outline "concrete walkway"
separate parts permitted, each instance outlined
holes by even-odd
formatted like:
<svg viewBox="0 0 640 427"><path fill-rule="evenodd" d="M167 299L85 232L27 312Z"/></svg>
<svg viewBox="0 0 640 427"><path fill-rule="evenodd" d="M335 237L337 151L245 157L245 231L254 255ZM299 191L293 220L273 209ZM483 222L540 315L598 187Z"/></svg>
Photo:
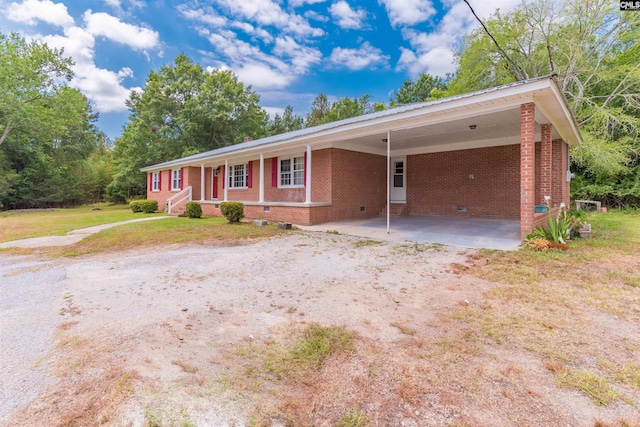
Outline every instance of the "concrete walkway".
<svg viewBox="0 0 640 427"><path fill-rule="evenodd" d="M296 226L304 230L334 232L382 241L426 243L438 243L455 246L504 250L513 250L518 249L521 243L520 238L520 224L519 220L481 218L470 218L435 216L402 216L391 218L390 234L387 234L386 223L386 217L377 217L360 220L350 220L326 223L312 226Z"/></svg>
<svg viewBox="0 0 640 427"><path fill-rule="evenodd" d="M8 248L12 247L19 248L32 248L52 246L66 246L77 242L92 234L97 233L105 229L125 224L169 218L168 216L153 217L129 220L112 223L103 224L70 231L65 236L52 236L31 238L0 243L0 248Z"/></svg>

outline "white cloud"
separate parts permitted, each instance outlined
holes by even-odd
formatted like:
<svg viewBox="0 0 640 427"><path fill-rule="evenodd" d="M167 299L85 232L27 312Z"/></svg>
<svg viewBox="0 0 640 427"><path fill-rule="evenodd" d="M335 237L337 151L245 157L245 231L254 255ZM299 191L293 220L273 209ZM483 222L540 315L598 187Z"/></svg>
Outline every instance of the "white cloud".
<svg viewBox="0 0 640 427"><path fill-rule="evenodd" d="M142 90L138 88L125 88L122 84L122 79L133 76L133 71L126 66L117 72L97 67L95 63L95 39L93 35L82 28L73 26L64 30L64 35L51 35L38 37L53 48L64 48L65 55L69 56L76 62L73 68L74 77L70 85L82 91L94 104L97 111L102 112L127 111L125 101L128 97L131 90Z"/></svg>
<svg viewBox="0 0 640 427"><path fill-rule="evenodd" d="M294 76L290 74L284 74L277 69L275 69L263 63L255 63L249 62L236 69L234 66L234 71L243 83L251 85L256 88L282 89L290 85L294 79Z"/></svg>
<svg viewBox="0 0 640 427"><path fill-rule="evenodd" d="M453 2L446 0L447 5L451 6L434 31L427 33L408 28L402 28L402 34L404 39L409 41L412 50L401 48L401 56L396 67L399 70L407 70L412 77L417 77L420 73L425 72L435 75L442 76L449 72L455 72L454 54L461 37L471 32L479 25L467 5L463 2ZM498 8L505 12L511 11L520 0L492 0L492 2L486 2L474 1L472 6L481 18L486 19Z"/></svg>
<svg viewBox="0 0 640 427"><path fill-rule="evenodd" d="M291 7L297 7L301 6L305 4L315 4L324 2L327 0L289 0L287 4Z"/></svg>
<svg viewBox="0 0 640 427"><path fill-rule="evenodd" d="M363 21L366 16L366 11L362 9L354 10L345 0L341 0L330 5L329 11L337 25L344 29L360 29L363 25Z"/></svg>
<svg viewBox="0 0 640 427"><path fill-rule="evenodd" d="M134 75L134 73L132 69L128 67L124 67L117 73L119 77L124 78L129 77L133 77Z"/></svg>
<svg viewBox="0 0 640 427"><path fill-rule="evenodd" d="M318 13L312 10L308 10L303 14L306 18L315 20L321 22L328 22L330 18L326 16Z"/></svg>
<svg viewBox="0 0 640 427"><path fill-rule="evenodd" d="M6 13L7 18L13 21L24 23L30 25L35 25L37 20L43 21L55 25L62 27L68 27L74 24L74 19L68 14L67 7L61 3L54 3L49 0L26 0L21 3L11 2L7 8Z"/></svg>
<svg viewBox="0 0 640 427"><path fill-rule="evenodd" d="M391 23L393 27L405 25L414 25L421 22L424 22L436 13L436 11L432 4L431 0L378 0L378 3L384 5Z"/></svg>
<svg viewBox="0 0 640 427"><path fill-rule="evenodd" d="M359 49L343 48L334 48L328 60L335 65L345 67L354 70L358 70L380 64L385 66L390 57L383 55L380 49L374 47L367 42L365 42Z"/></svg>
<svg viewBox="0 0 640 427"><path fill-rule="evenodd" d="M312 65L320 62L322 55L316 48L300 45L292 37L286 36L277 38L273 50L273 55L269 55L263 52L256 46L238 39L232 31L224 30L213 32L200 27L197 32L202 36L206 37L219 53L229 60L229 66L245 84L249 84L257 88L280 89L289 85L300 75L306 74Z"/></svg>
<svg viewBox="0 0 640 427"><path fill-rule="evenodd" d="M455 71L454 57L454 53L451 49L444 47L439 47L417 56L411 51L401 47L402 54L398 62L397 68L401 70L405 68L414 79L423 72L438 76L442 76Z"/></svg>
<svg viewBox="0 0 640 427"><path fill-rule="evenodd" d="M277 113L281 118L284 113L285 109L280 107L270 107L266 106L262 108L267 112L271 119L275 119L274 118Z"/></svg>
<svg viewBox="0 0 640 427"><path fill-rule="evenodd" d="M121 1L119 0L104 0L104 1L107 5L112 7L116 9L121 9Z"/></svg>
<svg viewBox="0 0 640 427"><path fill-rule="evenodd" d="M241 1L233 0L216 0L219 5L225 8L228 12L236 17L254 22L262 26L273 26L283 31L305 37L316 37L324 35L324 30L311 27L308 21L301 16L294 13L286 13L277 3L272 0L245 0Z"/></svg>
<svg viewBox="0 0 640 427"><path fill-rule="evenodd" d="M95 36L103 36L114 41L131 47L136 50L148 49L157 47L159 43L159 36L157 32L150 29L125 23L113 16L103 12L93 13L88 9L83 16L86 26L87 31Z"/></svg>

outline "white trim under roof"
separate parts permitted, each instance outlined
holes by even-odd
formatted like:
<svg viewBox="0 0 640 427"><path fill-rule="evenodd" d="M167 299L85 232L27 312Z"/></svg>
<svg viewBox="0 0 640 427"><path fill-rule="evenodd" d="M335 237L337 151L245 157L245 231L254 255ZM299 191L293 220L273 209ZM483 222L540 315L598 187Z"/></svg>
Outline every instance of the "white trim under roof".
<svg viewBox="0 0 640 427"><path fill-rule="evenodd" d="M305 151L307 145L316 149L332 147L339 143L355 139L374 138L379 142L378 135L385 135L390 131L401 131L424 128L448 122L469 120L486 115L513 110L526 103L534 103L541 114L536 117L536 121L550 123L559 136L572 146L580 144L582 140L576 121L558 87L554 76L544 76L472 93L421 103L411 104L392 109L364 115L326 124L225 147L139 169L144 172L148 172L186 166L198 166L204 163L211 164L238 158L258 158L260 154L277 156L281 153L288 152L298 147ZM457 142L439 146L437 149L425 147L426 151L441 151L459 149L471 144ZM505 144L505 138L497 134L495 138L499 145ZM352 148L357 150L366 148L355 145ZM482 145L490 144L486 140Z"/></svg>

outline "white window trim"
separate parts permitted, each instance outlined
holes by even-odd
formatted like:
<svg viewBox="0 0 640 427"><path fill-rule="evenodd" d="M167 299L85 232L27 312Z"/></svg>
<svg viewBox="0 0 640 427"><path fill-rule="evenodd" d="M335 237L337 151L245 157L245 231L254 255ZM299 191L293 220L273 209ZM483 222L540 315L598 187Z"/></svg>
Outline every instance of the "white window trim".
<svg viewBox="0 0 640 427"><path fill-rule="evenodd" d="M239 164L229 165L228 168L227 175L225 178L227 181L227 188L231 190L231 189L235 190L242 189L248 189L248 163L241 163ZM234 186L235 182L233 170L239 166L244 166L244 186Z"/></svg>
<svg viewBox="0 0 640 427"><path fill-rule="evenodd" d="M160 176L160 172L153 172L152 175L152 192L158 192L160 191L159 186Z"/></svg>
<svg viewBox="0 0 640 427"><path fill-rule="evenodd" d="M170 179L171 191L180 191L181 183L180 169L172 169L171 172ZM175 184L176 179L174 179L174 176L177 172L177 178L178 188L174 187L174 182Z"/></svg>
<svg viewBox="0 0 640 427"><path fill-rule="evenodd" d="M304 159L305 155L303 153L301 156L283 157L278 157L278 179L277 184L278 182L278 188L282 188L286 189L291 188L305 188L304 182L306 174L306 171L304 165ZM282 176L281 165L283 160L289 160L291 165L291 180L292 184L295 180L294 173L294 159L302 157L302 164L303 184L295 185L296 184L286 185L282 185Z"/></svg>

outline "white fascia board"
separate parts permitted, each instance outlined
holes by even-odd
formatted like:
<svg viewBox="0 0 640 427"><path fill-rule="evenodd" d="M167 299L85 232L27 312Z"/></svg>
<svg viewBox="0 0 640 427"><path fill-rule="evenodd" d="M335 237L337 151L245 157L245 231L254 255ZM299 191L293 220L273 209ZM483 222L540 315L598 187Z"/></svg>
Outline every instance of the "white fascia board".
<svg viewBox="0 0 640 427"><path fill-rule="evenodd" d="M489 90L476 94L462 95L449 100L445 100L410 110L386 115L368 120L362 120L269 144L259 145L233 151L190 159L186 158L171 161L141 169L141 171L153 171L178 166L197 166L203 163L212 163L226 158L230 161L253 156L258 157L260 153L264 154L298 146L324 144L338 140L342 140L402 129L431 125L445 121L458 120L474 116L509 109L530 102L534 102L534 93L541 91L552 89L554 85L550 78L546 78L508 87Z"/></svg>

